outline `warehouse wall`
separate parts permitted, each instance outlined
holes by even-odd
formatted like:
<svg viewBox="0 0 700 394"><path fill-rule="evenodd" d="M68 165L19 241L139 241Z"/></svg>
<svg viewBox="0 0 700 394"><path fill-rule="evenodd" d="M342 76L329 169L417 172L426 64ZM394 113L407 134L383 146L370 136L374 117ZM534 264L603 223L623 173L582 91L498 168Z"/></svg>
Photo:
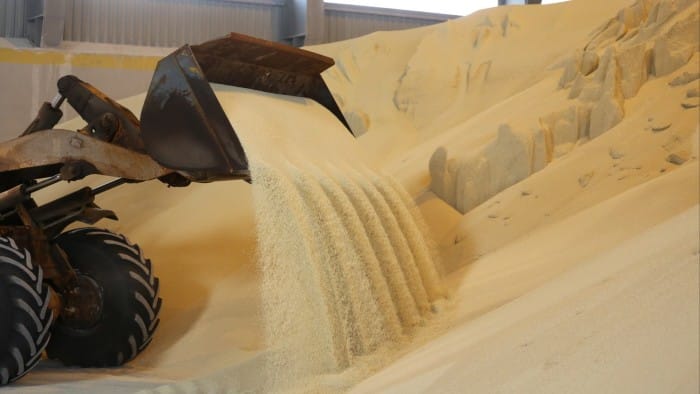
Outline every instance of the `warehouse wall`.
<svg viewBox="0 0 700 394"><path fill-rule="evenodd" d="M364 35L381 30L399 30L413 28L442 22L455 16L418 12L394 10L371 7L351 6L338 4L326 3L324 7L324 14L325 36L323 42L330 42L348 39Z"/></svg>
<svg viewBox="0 0 700 394"><path fill-rule="evenodd" d="M0 37L23 37L25 33L26 17L26 0L0 0Z"/></svg>
<svg viewBox="0 0 700 394"><path fill-rule="evenodd" d="M234 31L276 41L286 41L298 44L315 44L352 38L379 30L391 30L411 28L441 22L454 16L325 3L320 0L0 0L0 37L22 37L37 36L35 30L52 22L50 18L59 19L63 34L50 41L73 41L167 47L174 47L186 43L199 43ZM47 6L61 2L61 15L46 15Z"/></svg>
<svg viewBox="0 0 700 394"><path fill-rule="evenodd" d="M221 36L233 31L271 40L279 40L281 35L282 14L284 9L285 0L231 1L189 0L67 0L64 40L137 45L173 47L188 43L197 43Z"/></svg>

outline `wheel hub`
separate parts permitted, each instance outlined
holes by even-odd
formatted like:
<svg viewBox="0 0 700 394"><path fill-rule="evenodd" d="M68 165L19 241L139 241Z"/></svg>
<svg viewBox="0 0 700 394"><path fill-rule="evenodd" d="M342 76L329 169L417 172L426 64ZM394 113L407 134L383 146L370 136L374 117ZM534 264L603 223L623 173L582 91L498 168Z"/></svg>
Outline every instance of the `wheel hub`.
<svg viewBox="0 0 700 394"><path fill-rule="evenodd" d="M64 304L61 316L62 321L65 325L75 329L85 329L93 327L99 320L101 316L103 307L103 299L102 290L96 281L88 276L82 274L78 274L77 279L77 285L62 295Z"/></svg>

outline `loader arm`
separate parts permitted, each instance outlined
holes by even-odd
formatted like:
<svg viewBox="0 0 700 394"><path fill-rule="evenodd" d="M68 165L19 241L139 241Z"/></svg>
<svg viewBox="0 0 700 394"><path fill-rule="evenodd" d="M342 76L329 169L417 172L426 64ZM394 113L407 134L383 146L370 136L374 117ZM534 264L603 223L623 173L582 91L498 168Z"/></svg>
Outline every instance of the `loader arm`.
<svg viewBox="0 0 700 394"><path fill-rule="evenodd" d="M18 184L30 179L49 177L60 173L63 180L69 181L79 179L91 174L100 174L137 181L144 181L158 178L174 171L163 167L146 154L137 152L105 141L68 130L51 129L36 132L4 142L0 144L0 174L2 174L3 184Z"/></svg>

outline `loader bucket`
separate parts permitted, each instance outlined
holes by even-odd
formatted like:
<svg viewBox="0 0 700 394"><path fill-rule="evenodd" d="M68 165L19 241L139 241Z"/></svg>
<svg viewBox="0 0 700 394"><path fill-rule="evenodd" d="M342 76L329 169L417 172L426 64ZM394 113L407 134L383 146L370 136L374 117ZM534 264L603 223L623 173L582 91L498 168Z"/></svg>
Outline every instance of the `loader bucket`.
<svg viewBox="0 0 700 394"><path fill-rule="evenodd" d="M286 45L236 33L231 33L225 37L209 41L199 45L192 46L192 50L206 77L211 82L274 93L308 98L316 101L327 109L352 133L350 128L327 86L319 74L334 65L334 59L316 53Z"/></svg>
<svg viewBox="0 0 700 394"><path fill-rule="evenodd" d="M321 76L321 72L334 64L332 59L304 50L239 34L232 33L225 37L190 47L186 45L161 60L156 69L141 114L141 131L146 150L161 165L178 171L193 181L204 182L222 179L249 179L247 157L237 136L209 84L211 82L252 89L273 93L305 97L315 100L333 113L346 128L351 130Z"/></svg>
<svg viewBox="0 0 700 394"><path fill-rule="evenodd" d="M162 165L180 172L190 180L204 182L222 179L249 179L247 157L224 111L196 61L189 46L186 45L159 61L153 76L141 113L141 134L147 153Z"/></svg>

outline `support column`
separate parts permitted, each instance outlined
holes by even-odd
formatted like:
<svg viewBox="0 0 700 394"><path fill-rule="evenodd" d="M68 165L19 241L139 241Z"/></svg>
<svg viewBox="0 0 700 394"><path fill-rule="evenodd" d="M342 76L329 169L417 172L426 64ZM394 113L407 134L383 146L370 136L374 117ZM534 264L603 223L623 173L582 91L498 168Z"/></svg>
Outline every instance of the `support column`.
<svg viewBox="0 0 700 394"><path fill-rule="evenodd" d="M306 22L307 32L305 45L311 45L324 43L326 41L325 26L325 19L324 4L323 0L307 0L307 24Z"/></svg>
<svg viewBox="0 0 700 394"><path fill-rule="evenodd" d="M285 11L283 30L283 41L291 45L298 47L305 45L309 45L318 44L326 42L324 4L323 0L287 0Z"/></svg>
<svg viewBox="0 0 700 394"><path fill-rule="evenodd" d="M27 20L25 35L34 45L44 47L56 47L62 42L65 19L66 5L64 0L28 0L26 12L26 22Z"/></svg>
<svg viewBox="0 0 700 394"><path fill-rule="evenodd" d="M287 0L283 17L282 36L282 41L292 46L299 47L303 45L307 34L307 0Z"/></svg>
<svg viewBox="0 0 700 394"><path fill-rule="evenodd" d="M63 39L64 31L66 8L66 4L65 0L44 0L44 17L41 38L41 47L55 47L60 45Z"/></svg>

